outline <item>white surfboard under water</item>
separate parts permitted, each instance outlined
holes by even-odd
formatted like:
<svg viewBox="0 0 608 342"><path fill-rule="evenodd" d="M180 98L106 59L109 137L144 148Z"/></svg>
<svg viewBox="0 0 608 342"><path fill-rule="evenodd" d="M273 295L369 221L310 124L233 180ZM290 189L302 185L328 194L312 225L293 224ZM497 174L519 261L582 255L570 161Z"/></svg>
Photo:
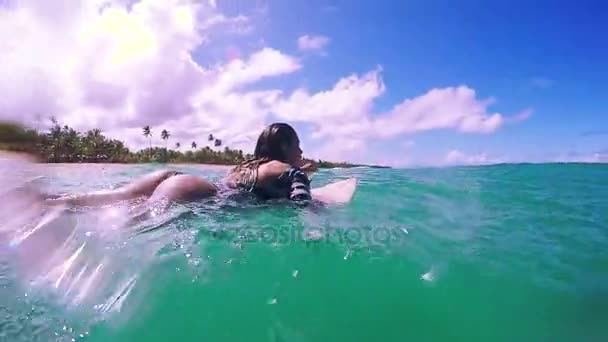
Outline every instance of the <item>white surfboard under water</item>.
<svg viewBox="0 0 608 342"><path fill-rule="evenodd" d="M337 181L318 188L313 188L311 192L313 199L318 200L327 204L344 204L349 203L352 199L356 190L358 182L356 178L348 178L348 179Z"/></svg>

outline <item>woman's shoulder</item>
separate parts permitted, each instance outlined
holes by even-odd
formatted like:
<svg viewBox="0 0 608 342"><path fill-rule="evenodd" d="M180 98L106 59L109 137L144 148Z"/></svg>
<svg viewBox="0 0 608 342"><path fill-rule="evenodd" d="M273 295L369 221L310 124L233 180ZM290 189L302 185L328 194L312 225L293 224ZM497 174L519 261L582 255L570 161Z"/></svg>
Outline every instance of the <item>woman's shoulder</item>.
<svg viewBox="0 0 608 342"><path fill-rule="evenodd" d="M290 164L279 161L273 160L259 166L257 181L258 179L258 184L263 185L273 183L278 179L291 170L293 168Z"/></svg>
<svg viewBox="0 0 608 342"><path fill-rule="evenodd" d="M273 160L261 165L260 166L258 171L260 175L276 177L281 175L288 171L293 167L289 164L277 160Z"/></svg>

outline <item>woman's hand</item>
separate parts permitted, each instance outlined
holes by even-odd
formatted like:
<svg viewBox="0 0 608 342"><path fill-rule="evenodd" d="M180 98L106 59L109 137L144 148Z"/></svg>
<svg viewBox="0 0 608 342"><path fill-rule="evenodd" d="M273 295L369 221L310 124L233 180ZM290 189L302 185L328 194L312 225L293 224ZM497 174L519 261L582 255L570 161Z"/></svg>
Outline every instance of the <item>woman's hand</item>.
<svg viewBox="0 0 608 342"><path fill-rule="evenodd" d="M301 166L300 167L301 170L307 173L317 172L318 170L318 168L314 162L305 162L303 161Z"/></svg>

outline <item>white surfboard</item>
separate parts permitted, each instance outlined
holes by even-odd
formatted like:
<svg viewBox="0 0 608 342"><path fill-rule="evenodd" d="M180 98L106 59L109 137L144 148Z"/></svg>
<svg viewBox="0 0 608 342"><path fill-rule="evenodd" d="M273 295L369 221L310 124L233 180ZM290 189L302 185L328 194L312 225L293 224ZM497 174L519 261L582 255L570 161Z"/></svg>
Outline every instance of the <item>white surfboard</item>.
<svg viewBox="0 0 608 342"><path fill-rule="evenodd" d="M351 201L353 197L357 187L358 182L356 178L350 178L348 179L334 182L318 188L313 188L311 192L313 199L321 201L328 204L345 204Z"/></svg>

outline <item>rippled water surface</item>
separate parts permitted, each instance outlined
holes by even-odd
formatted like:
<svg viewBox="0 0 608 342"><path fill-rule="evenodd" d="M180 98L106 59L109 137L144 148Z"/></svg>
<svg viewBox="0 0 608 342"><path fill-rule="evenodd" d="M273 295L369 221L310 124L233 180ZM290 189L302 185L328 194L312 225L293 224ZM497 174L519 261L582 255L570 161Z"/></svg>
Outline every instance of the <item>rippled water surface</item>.
<svg viewBox="0 0 608 342"><path fill-rule="evenodd" d="M348 169L322 170L313 177L314 187L350 177L359 178L359 187L350 205L314 209L293 207L285 203L238 203L220 198L173 208L163 214L138 223L128 222L128 213L134 202L98 209L50 209L38 204L34 190L57 193L114 188L162 166L141 165L33 165L1 160L0 249L0 341L411 341L608 341L608 165L555 164L535 165L507 165L437 169ZM171 166L218 182L227 170L223 167Z"/></svg>

